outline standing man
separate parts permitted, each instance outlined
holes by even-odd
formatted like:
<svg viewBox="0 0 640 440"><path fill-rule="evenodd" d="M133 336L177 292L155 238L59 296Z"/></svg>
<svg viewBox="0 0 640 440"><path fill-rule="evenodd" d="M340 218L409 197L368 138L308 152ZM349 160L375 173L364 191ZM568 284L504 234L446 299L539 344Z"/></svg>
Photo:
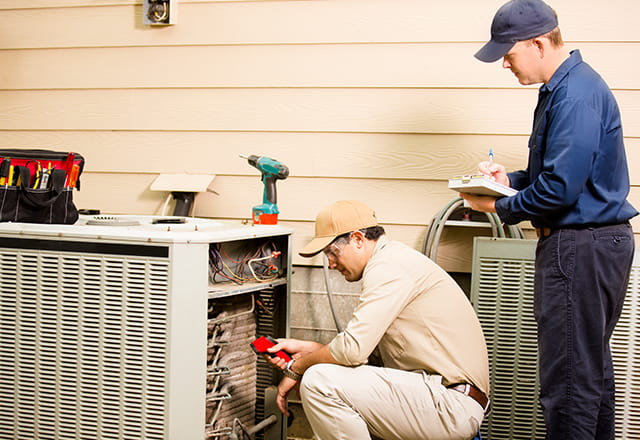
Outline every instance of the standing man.
<svg viewBox="0 0 640 440"><path fill-rule="evenodd" d="M509 173L501 165L484 162L479 165L480 172L520 191L515 196L498 199L461 194L474 210L496 213L507 225L530 220L538 233L534 287L534 312L538 326L540 401L543 409L548 440L615 439L614 376L609 341L622 309L634 251L634 237L628 220L638 213L626 200L629 190L629 178L619 110L613 95L601 77L583 61L579 50L570 52L564 47L555 12L541 0L512 0L498 9L491 27L491 40L474 55L483 62L493 62L502 58L503 67L511 70L522 85L542 83L534 115L533 130L529 139L529 156L527 169Z"/></svg>
<svg viewBox="0 0 640 440"><path fill-rule="evenodd" d="M271 363L283 369L284 376L279 385L277 403L283 413L287 414L287 395L298 383L304 411L318 440L366 440L372 435L388 440L471 439L478 430L488 407L489 379L487 349L480 324L465 294L448 274L423 254L399 242L389 240L370 208L358 201L339 201L322 210L316 218L315 237L299 254L308 258L324 251L330 268L338 270L350 282L362 280L362 290L359 303L345 329L328 344L283 338L270 351L287 350L296 359L287 363L277 357ZM382 366L373 366L367 363L375 349Z"/></svg>

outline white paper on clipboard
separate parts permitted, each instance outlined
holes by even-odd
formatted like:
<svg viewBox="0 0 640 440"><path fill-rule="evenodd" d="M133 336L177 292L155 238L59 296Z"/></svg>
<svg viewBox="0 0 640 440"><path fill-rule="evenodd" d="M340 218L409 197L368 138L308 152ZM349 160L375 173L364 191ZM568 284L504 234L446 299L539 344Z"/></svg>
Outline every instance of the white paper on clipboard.
<svg viewBox="0 0 640 440"><path fill-rule="evenodd" d="M498 183L483 175L469 175L465 176L459 176L449 179L448 188L461 193L498 197L510 196L515 195L518 191L514 189Z"/></svg>

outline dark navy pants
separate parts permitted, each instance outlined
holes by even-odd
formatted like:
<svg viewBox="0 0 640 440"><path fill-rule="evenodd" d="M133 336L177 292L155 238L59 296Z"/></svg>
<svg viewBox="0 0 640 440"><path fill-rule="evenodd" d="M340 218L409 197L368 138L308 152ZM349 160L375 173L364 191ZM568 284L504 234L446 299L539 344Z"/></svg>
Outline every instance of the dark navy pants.
<svg viewBox="0 0 640 440"><path fill-rule="evenodd" d="M634 237L629 224L590 228L554 230L549 236L540 238L536 250L534 293L534 311L538 327L540 399L543 410L548 440L613 440L615 435L614 375L609 341L622 309L634 251Z"/></svg>

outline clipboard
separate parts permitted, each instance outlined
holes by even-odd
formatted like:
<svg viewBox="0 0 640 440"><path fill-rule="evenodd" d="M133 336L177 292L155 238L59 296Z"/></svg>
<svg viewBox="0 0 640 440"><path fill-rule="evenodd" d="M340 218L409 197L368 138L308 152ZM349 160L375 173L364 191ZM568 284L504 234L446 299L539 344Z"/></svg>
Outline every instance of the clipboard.
<svg viewBox="0 0 640 440"><path fill-rule="evenodd" d="M448 188L457 192L478 195L490 196L499 198L502 197L515 195L518 191L514 189L501 184L492 180L486 176L482 175L468 175L464 176L459 176L449 179Z"/></svg>

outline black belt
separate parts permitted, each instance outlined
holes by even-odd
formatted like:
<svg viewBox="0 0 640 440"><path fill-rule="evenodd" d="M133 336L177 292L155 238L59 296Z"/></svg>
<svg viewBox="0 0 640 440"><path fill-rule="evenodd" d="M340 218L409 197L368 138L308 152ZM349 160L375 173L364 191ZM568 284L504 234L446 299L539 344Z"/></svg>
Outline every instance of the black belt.
<svg viewBox="0 0 640 440"><path fill-rule="evenodd" d="M472 384L464 383L460 383L456 384L452 384L446 388L452 389L472 398L474 400L481 406L486 413L489 409L489 399L486 394Z"/></svg>

